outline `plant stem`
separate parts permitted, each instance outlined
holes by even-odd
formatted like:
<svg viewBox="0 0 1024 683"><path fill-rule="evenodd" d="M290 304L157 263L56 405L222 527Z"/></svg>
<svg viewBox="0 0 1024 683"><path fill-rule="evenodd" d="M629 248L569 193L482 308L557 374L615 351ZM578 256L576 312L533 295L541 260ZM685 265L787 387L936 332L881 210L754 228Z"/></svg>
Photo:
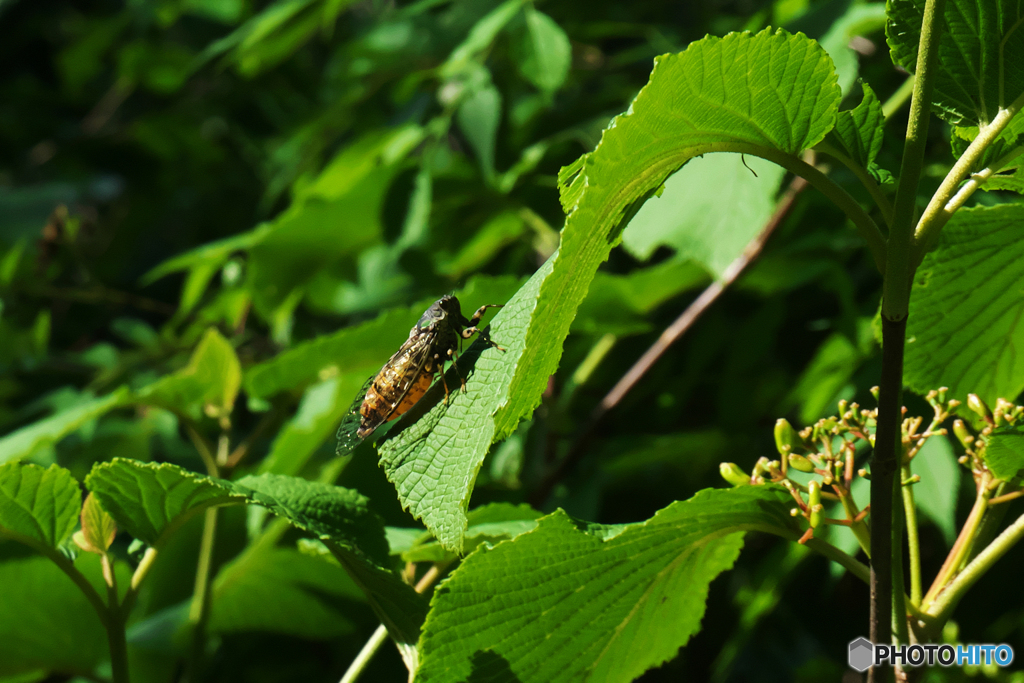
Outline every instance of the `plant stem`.
<svg viewBox="0 0 1024 683"><path fill-rule="evenodd" d="M894 203L893 219L886 245L882 306L883 354L876 436L871 475L871 569L870 641L885 645L892 641L892 616L894 586L903 591L902 575L893 577L894 568L901 569L901 562L894 564L893 552L900 552L900 530L895 522L902 448L900 429L904 345L911 286L915 266L911 253L916 195L923 166L929 120L929 110L934 82L933 70L936 62L944 0L927 0L924 11L912 99L899 180ZM868 681L892 680L893 670L871 667Z"/></svg>
<svg viewBox="0 0 1024 683"><path fill-rule="evenodd" d="M871 465L871 611L870 640L874 643L888 643L892 641L892 613L893 585L899 586L902 593L903 578L893 581L893 561L894 537L899 538L898 530L894 528L893 515L896 505L899 465L898 455L902 450L900 435L901 400L903 385L903 342L908 320L891 320L882 315L882 378L878 402L878 425L875 432L875 450ZM868 680L881 680L889 677L891 670L873 668Z"/></svg>
<svg viewBox="0 0 1024 683"><path fill-rule="evenodd" d="M198 673L201 669L206 647L206 625L209 616L210 600L210 578L213 552L215 544L219 508L212 507L205 510L204 526L192 600L190 607L189 620L192 627L192 645L189 680L194 682L198 680Z"/></svg>
<svg viewBox="0 0 1024 683"><path fill-rule="evenodd" d="M906 523L909 559L910 563L910 600L915 606L920 605L922 593L919 537L913 486L902 486L902 493ZM903 466L901 473L901 479L908 479L911 475L910 465L908 464Z"/></svg>
<svg viewBox="0 0 1024 683"><path fill-rule="evenodd" d="M107 628L108 642L110 652L113 683L129 683L130 678L128 666L126 634L126 612L119 603L116 576L110 556L106 553L101 556L102 572L107 588L108 599L107 610L109 616Z"/></svg>
<svg viewBox="0 0 1024 683"><path fill-rule="evenodd" d="M915 243L916 259L918 263L939 233L941 228L978 185L978 181L969 181L969 188L958 189L961 182L968 177L985 151L1006 127L1014 116L1024 107L1024 94L1020 94L1006 109L1000 110L989 124L980 129L979 133L946 176L924 210L915 232ZM1004 157L995 164L993 172L1000 170L999 164L1013 160Z"/></svg>
<svg viewBox="0 0 1024 683"><path fill-rule="evenodd" d="M935 623L940 626L948 619L956 605L970 587L1019 541L1024 537L1024 514L1008 527L965 568L936 598L927 611L931 615L935 617Z"/></svg>
<svg viewBox="0 0 1024 683"><path fill-rule="evenodd" d="M206 643L206 626L209 616L211 599L210 590L210 582L219 510L216 506L204 510L204 524L197 566L193 595L189 613L189 621L192 627L192 646L189 664L190 673L188 677L190 681L198 681L205 657ZM222 433L218 441L218 448L216 456L211 452L206 442L191 424L187 424L187 430L203 460L211 477L219 477L219 465L227 460L229 445L227 435Z"/></svg>
<svg viewBox="0 0 1024 683"><path fill-rule="evenodd" d="M973 544L972 542L980 526L988 507L989 492L982 485L979 490L973 507L955 543L921 604L922 609L928 610L930 605L943 590L958 571Z"/></svg>
<svg viewBox="0 0 1024 683"><path fill-rule="evenodd" d="M887 120L898 111L912 94L915 86L915 77L911 74L901 85L886 101L882 106L883 117Z"/></svg>
<svg viewBox="0 0 1024 683"><path fill-rule="evenodd" d="M340 683L354 683L365 669L378 649L386 641L387 629L382 623L370 637L343 676ZM427 570L415 587L416 592L422 593L437 581L444 566L437 562ZM410 681L415 672L410 671Z"/></svg>

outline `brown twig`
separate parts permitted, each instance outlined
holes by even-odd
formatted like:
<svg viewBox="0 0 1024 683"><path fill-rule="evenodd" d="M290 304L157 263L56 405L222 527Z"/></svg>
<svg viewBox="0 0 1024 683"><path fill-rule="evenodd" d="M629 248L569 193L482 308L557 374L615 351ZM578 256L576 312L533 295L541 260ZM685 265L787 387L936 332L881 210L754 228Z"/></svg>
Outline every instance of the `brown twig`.
<svg viewBox="0 0 1024 683"><path fill-rule="evenodd" d="M120 306L130 306L140 310L153 312L168 316L172 315L178 310L175 306L159 301L145 297L100 286L87 289L79 289L58 287L47 285L43 285L24 290L27 294L36 296L90 304L110 304Z"/></svg>
<svg viewBox="0 0 1024 683"><path fill-rule="evenodd" d="M568 453L559 463L541 482L531 498L532 505L542 507L556 484L573 469L583 456L595 428L605 414L619 404L656 362L699 318L722 294L760 253L769 237L781 223L791 209L797 197L809 185L804 178L798 176L793 179L780 199L775 211L762 230L746 247L741 255L731 262L720 278L707 287L662 334L607 394L593 411L587 425Z"/></svg>

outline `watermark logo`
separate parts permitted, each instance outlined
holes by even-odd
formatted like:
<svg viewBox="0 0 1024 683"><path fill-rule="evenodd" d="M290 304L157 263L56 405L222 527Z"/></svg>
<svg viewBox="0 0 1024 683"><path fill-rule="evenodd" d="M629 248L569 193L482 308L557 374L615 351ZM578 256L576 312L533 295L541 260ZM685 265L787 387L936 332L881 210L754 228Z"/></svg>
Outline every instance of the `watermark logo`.
<svg viewBox="0 0 1024 683"><path fill-rule="evenodd" d="M1004 644L982 644L960 645L942 644L877 645L861 637L849 643L848 658L848 665L856 671L863 672L872 666L896 665L917 667L922 666L939 666L946 667L970 665L995 665L1007 668L1014 660L1014 652L1011 646Z"/></svg>

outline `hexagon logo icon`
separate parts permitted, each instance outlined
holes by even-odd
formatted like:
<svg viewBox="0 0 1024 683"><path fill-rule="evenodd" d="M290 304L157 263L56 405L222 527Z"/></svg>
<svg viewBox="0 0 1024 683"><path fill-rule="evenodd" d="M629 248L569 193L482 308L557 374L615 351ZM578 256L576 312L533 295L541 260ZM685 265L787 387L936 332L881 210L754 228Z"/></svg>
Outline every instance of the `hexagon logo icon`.
<svg viewBox="0 0 1024 683"><path fill-rule="evenodd" d="M873 644L865 638L861 637L849 643L848 663L850 667L858 672L864 672L871 666L873 659Z"/></svg>

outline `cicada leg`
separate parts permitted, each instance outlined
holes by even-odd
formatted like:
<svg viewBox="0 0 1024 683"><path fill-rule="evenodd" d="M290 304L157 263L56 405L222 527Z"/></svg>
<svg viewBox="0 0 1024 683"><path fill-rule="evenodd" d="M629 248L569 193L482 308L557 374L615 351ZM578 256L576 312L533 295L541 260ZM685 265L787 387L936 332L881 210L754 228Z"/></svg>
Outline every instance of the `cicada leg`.
<svg viewBox="0 0 1024 683"><path fill-rule="evenodd" d="M464 394L467 391L466 386L466 382L460 371L457 366L453 353L452 349L448 349L448 355L449 359L459 378L461 383L461 390Z"/></svg>
<svg viewBox="0 0 1024 683"><path fill-rule="evenodd" d="M493 307L501 307L504 305L498 304L489 304L480 307L469 320L464 321L466 328L462 330L461 335L463 339L468 339L473 335L481 331L477 327L486 309ZM506 351L506 349L487 337L481 334L481 338L487 343L501 351Z"/></svg>

